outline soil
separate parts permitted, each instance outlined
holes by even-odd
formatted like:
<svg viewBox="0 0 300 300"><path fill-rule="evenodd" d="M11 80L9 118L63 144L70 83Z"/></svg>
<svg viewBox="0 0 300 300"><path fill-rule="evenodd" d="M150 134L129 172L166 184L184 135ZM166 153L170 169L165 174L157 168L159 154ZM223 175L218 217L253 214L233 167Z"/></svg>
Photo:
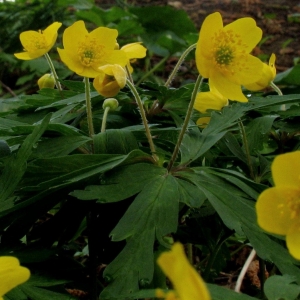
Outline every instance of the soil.
<svg viewBox="0 0 300 300"><path fill-rule="evenodd" d="M139 6L158 5L169 5L179 9L185 10L198 28L200 29L202 22L208 14L219 11L223 18L224 24L227 24L239 18L246 17L251 17L255 19L258 25L263 31L263 37L259 46L254 49L254 55L260 55L267 60L272 53L276 53L276 68L279 73L291 67L297 62L297 58L300 57L300 0L179 0L137 0L135 1L127 0L126 3ZM116 4L116 1L99 1L99 5L105 8Z"/></svg>

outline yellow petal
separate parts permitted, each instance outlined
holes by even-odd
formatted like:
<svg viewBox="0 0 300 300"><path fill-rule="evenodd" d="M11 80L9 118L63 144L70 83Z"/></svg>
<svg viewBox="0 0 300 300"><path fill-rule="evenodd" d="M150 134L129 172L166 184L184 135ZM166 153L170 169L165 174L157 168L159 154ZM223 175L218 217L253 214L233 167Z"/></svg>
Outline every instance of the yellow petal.
<svg viewBox="0 0 300 300"><path fill-rule="evenodd" d="M118 32L116 29L112 29L104 27L99 27L89 33L90 37L91 38L95 38L99 44L101 44L105 45L107 49L113 50L115 47L116 41L117 35L118 37Z"/></svg>
<svg viewBox="0 0 300 300"><path fill-rule="evenodd" d="M257 220L260 227L266 231L272 233L282 235L286 235L294 222L295 214L291 209L291 205L300 198L300 189L288 186L286 187L274 187L267 189L259 196L256 204Z"/></svg>
<svg viewBox="0 0 300 300"><path fill-rule="evenodd" d="M196 299L207 300L211 299L208 291L206 286L204 282L196 271L189 263L185 255L183 247L180 243L175 243L172 247L171 251L162 253L157 261L159 265L163 271L168 277L171 281L178 295L181 300L187 300Z"/></svg>
<svg viewBox="0 0 300 300"><path fill-rule="evenodd" d="M200 92L197 94L194 106L194 109L198 110L199 112L204 113L209 109L217 110L221 110L222 108L228 104L228 99L224 97L219 93L216 91L211 91L209 92Z"/></svg>
<svg viewBox="0 0 300 300"><path fill-rule="evenodd" d="M123 67L127 64L127 57L125 53L121 50L113 50L109 55L108 57L103 60L102 64L117 64Z"/></svg>
<svg viewBox="0 0 300 300"><path fill-rule="evenodd" d="M148 50L143 46L136 42L137 43L131 43L124 46L120 49L123 50L126 54L128 59L140 58L144 58L146 56L146 52Z"/></svg>
<svg viewBox="0 0 300 300"><path fill-rule="evenodd" d="M204 128L207 127L208 123L209 124L211 117L202 117L198 119L196 123L200 128Z"/></svg>
<svg viewBox="0 0 300 300"><path fill-rule="evenodd" d="M84 41L86 36L88 35L88 31L86 30L85 25L83 21L77 21L67 28L65 30L63 34L63 43L64 49L68 52L76 52L77 46L78 48L79 43Z"/></svg>
<svg viewBox="0 0 300 300"><path fill-rule="evenodd" d="M82 74L84 70L84 67L80 62L77 55L69 55L69 52L68 52L64 49L57 48L57 50L62 61L66 64L69 69L79 74Z"/></svg>
<svg viewBox="0 0 300 300"><path fill-rule="evenodd" d="M245 48L248 53L250 53L262 38L262 31L258 26L257 28L256 23L254 19L250 18L246 17L248 18L241 18L225 26L223 29L227 31L230 30L234 31L235 34L239 35L242 41L246 48Z"/></svg>
<svg viewBox="0 0 300 300"><path fill-rule="evenodd" d="M211 49L209 47L213 45L213 40L212 38L216 32L217 33L219 30L223 29L223 23L221 15L218 11L207 16L202 24L199 35L199 39L197 43L197 47L196 49L200 50L200 49L205 53L209 53Z"/></svg>
<svg viewBox="0 0 300 300"><path fill-rule="evenodd" d="M43 34L45 37L47 44L50 48L50 50L53 46L57 38L58 32L57 34L58 29L62 26L62 23L58 22L54 22L46 28L43 32Z"/></svg>
<svg viewBox="0 0 300 300"><path fill-rule="evenodd" d="M300 187L300 151L292 152L276 156L271 167L273 179L276 186L289 186Z"/></svg>
<svg viewBox="0 0 300 300"><path fill-rule="evenodd" d="M244 85L252 83L257 81L261 79L263 75L263 68L265 64L259 59L258 58L251 55L243 55L242 57L238 57L235 59L238 63L233 63L231 67L231 73L227 74L226 75L227 79L239 85Z"/></svg>
<svg viewBox="0 0 300 300"><path fill-rule="evenodd" d="M220 72L214 71L211 77L210 76L210 81L220 93L230 100L235 100L241 102L248 102L248 100L242 92L241 87L240 85L230 81L229 79L224 76Z"/></svg>
<svg viewBox="0 0 300 300"><path fill-rule="evenodd" d="M12 289L18 285L23 283L29 279L30 275L30 271L26 268L19 265L19 263L18 259L14 257L4 256L0 258L0 296L2 296Z"/></svg>
<svg viewBox="0 0 300 300"><path fill-rule="evenodd" d="M276 66L275 68L276 55L273 53L272 53L269 60L269 66L272 72L273 76L272 81L275 77L276 75Z"/></svg>
<svg viewBox="0 0 300 300"><path fill-rule="evenodd" d="M38 50L33 52L25 52L17 53L13 54L19 59L26 60L31 60L42 56L46 53L48 52L43 49L42 50Z"/></svg>
<svg viewBox="0 0 300 300"><path fill-rule="evenodd" d="M298 220L294 222L289 231L287 234L286 239L287 247L291 255L295 258L299 260L300 260L300 220L299 222Z"/></svg>

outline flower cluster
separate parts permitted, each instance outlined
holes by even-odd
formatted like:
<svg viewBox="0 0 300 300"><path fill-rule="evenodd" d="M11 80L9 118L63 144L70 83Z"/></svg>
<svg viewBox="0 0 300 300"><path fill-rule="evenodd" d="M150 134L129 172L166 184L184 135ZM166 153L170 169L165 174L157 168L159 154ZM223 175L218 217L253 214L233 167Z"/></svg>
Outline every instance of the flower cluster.
<svg viewBox="0 0 300 300"><path fill-rule="evenodd" d="M267 189L259 196L256 204L256 208L258 223L262 229L271 233L286 236L286 241L288 249L291 255L297 259L300 259L300 151L293 152L280 155L275 158L271 167L272 175L275 186Z"/></svg>
<svg viewBox="0 0 300 300"><path fill-rule="evenodd" d="M83 21L77 21L65 30L63 34L63 49L56 48L62 61L70 70L81 76L94 79L93 85L98 92L105 97L110 97L115 96L126 83L126 77L125 66L130 74L134 71L130 63L138 58L142 58L146 56L146 48L142 46L139 42L126 45L119 50L117 40L118 30L104 27L99 27L90 32L88 32ZM15 53L15 56L20 59L27 60L38 58L48 53L56 42L58 30L63 23L55 22L42 31L28 31L20 33L20 39L25 52L19 53ZM52 85L45 84L45 80L50 78L48 74L38 81L39 87L52 87Z"/></svg>

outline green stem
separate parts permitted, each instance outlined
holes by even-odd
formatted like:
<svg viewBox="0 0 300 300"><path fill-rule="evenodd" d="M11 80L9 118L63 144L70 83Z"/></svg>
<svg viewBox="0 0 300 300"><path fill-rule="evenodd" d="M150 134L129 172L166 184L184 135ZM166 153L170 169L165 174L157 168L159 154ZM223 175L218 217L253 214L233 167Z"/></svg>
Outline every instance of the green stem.
<svg viewBox="0 0 300 300"><path fill-rule="evenodd" d="M127 78L131 81L129 82L134 83L133 80L133 79L129 70L128 63L125 67L125 72L126 70Z"/></svg>
<svg viewBox="0 0 300 300"><path fill-rule="evenodd" d="M187 245L187 256L189 261L192 266L193 264L193 244L189 243Z"/></svg>
<svg viewBox="0 0 300 300"><path fill-rule="evenodd" d="M251 158L248 141L247 138L244 126L240 118L238 123L241 131L243 142L244 147L246 155L248 166L250 174L251 179L254 180L255 178L253 167L252 163Z"/></svg>
<svg viewBox="0 0 300 300"><path fill-rule="evenodd" d="M92 138L94 134L94 129L93 125L92 112L91 100L90 89L89 79L88 77L84 77L85 88L86 102L87 124L88 123L89 136Z"/></svg>
<svg viewBox="0 0 300 300"><path fill-rule="evenodd" d="M60 93L62 92L62 88L58 79L57 73L56 72L52 61L48 53L46 53L45 56L46 59L53 75L54 77L55 82L56 86Z"/></svg>
<svg viewBox="0 0 300 300"><path fill-rule="evenodd" d="M194 89L191 98L183 124L176 144L171 158L167 168L168 171L170 171L176 159L185 133L188 126L193 109L197 94L200 86L201 86L203 79L204 78L200 75L199 75L195 83Z"/></svg>
<svg viewBox="0 0 300 300"><path fill-rule="evenodd" d="M101 133L105 132L107 119L108 113L110 109L110 107L106 107L104 111L102 122L101 131Z"/></svg>
<svg viewBox="0 0 300 300"><path fill-rule="evenodd" d="M127 79L127 84L134 96L137 104L138 105L142 120L145 130L148 141L152 155L153 159L157 162L158 161L158 157L157 157L155 148L151 134L145 112L142 101L135 87L130 81L131 80Z"/></svg>
<svg viewBox="0 0 300 300"><path fill-rule="evenodd" d="M282 96L283 94L281 90L278 88L280 87L278 87L272 82L271 81L270 85L277 93L278 95Z"/></svg>
<svg viewBox="0 0 300 300"><path fill-rule="evenodd" d="M270 85L274 90L275 91L276 91L279 96L283 96L283 94L281 90L280 90L278 86L277 86L272 82L271 81ZM283 103L280 107L281 112L282 111L285 111L286 109L285 103L284 105Z"/></svg>
<svg viewBox="0 0 300 300"><path fill-rule="evenodd" d="M169 87L174 78L185 58L189 53L190 52L195 48L196 48L197 44L194 44L187 48L181 56L173 70L165 84L166 87Z"/></svg>
<svg viewBox="0 0 300 300"><path fill-rule="evenodd" d="M164 58L158 62L155 66L142 76L138 82L136 84L137 86L142 83L145 79L157 70L169 57L170 56L168 56Z"/></svg>

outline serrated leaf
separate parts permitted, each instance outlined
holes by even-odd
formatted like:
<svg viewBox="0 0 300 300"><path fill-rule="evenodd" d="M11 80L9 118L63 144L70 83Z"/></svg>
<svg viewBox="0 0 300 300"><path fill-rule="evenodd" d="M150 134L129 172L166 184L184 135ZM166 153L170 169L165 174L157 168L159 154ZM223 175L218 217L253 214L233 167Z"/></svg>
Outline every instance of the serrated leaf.
<svg viewBox="0 0 300 300"><path fill-rule="evenodd" d="M117 241L127 239L127 244L119 255L105 270L104 274L113 278L113 282L105 288L101 296L104 298L116 298L122 295L129 295L133 292L138 292L138 284L141 279L145 279L151 282L153 274L153 246L155 237L162 243L164 243L162 239L165 235L176 231L177 226L179 195L175 179L170 175L159 176L149 182L137 196L117 225L111 233L112 240ZM126 277L126 283L122 280Z"/></svg>
<svg viewBox="0 0 300 300"><path fill-rule="evenodd" d="M286 274L282 276L276 275L272 276L267 279L264 285L264 292L268 299L269 300L294 300L296 299L300 292L300 286L295 284L295 278L292 276Z"/></svg>

